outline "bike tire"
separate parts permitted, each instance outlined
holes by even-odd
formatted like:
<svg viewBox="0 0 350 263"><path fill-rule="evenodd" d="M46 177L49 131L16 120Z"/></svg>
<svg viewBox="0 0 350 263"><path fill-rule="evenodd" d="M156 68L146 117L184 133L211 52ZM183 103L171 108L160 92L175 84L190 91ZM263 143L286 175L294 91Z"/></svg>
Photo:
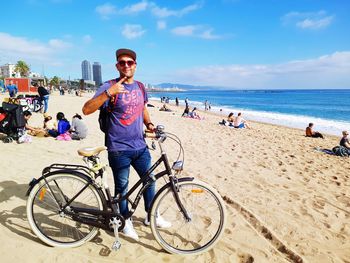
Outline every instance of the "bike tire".
<svg viewBox="0 0 350 263"><path fill-rule="evenodd" d="M103 210L103 201L101 194L95 186L89 182L87 178L83 175L66 172L47 175L46 180L42 179L34 186L29 195L26 206L27 210L27 216L30 227L39 239L49 246L62 247L76 247L81 245L95 237L98 232L98 228L75 221L68 215L60 211L60 206L54 197L55 196L61 204L66 203L65 199L71 199L84 185L89 184L87 188L77 197L67 209L74 207L93 208ZM48 187L49 184L52 190Z"/></svg>
<svg viewBox="0 0 350 263"><path fill-rule="evenodd" d="M188 223L181 212L175 200L173 192L170 185L162 190L155 198L154 202L151 209L150 220L151 230L158 244L168 252L173 254L190 255L200 254L212 248L219 240L224 231L226 211L224 203L220 195L210 186L200 181L195 180L193 181L179 181L177 185L179 190L178 194L181 202L189 214L191 219ZM160 215L165 220L172 224L170 228L161 228L157 227L156 217Z"/></svg>

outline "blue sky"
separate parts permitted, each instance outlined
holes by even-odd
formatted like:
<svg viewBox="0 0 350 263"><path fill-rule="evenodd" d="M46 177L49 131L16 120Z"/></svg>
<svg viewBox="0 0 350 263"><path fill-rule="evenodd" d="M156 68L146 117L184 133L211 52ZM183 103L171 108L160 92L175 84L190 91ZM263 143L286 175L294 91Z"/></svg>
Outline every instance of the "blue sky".
<svg viewBox="0 0 350 263"><path fill-rule="evenodd" d="M87 59L92 63L98 60L102 65L103 81L116 77L114 51L121 47L127 47L135 50L138 55L138 67L135 79L154 84L165 82L240 88L350 88L350 0L255 0L147 1L110 0L106 1L60 0L12 0L1 3L2 17L0 31L0 64L25 60L35 72L44 73L50 77L57 75L63 78L81 78L81 61Z"/></svg>

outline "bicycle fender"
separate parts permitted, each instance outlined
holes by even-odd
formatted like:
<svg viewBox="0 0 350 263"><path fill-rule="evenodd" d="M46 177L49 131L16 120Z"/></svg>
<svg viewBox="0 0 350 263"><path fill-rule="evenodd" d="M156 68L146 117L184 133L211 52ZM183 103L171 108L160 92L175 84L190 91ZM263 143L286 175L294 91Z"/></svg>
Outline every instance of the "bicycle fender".
<svg viewBox="0 0 350 263"><path fill-rule="evenodd" d="M153 199L151 204L150 209L147 214L148 220L150 220L150 212L152 209L154 202L157 198L166 188L170 187L170 182L166 184L158 191L157 192ZM180 182L189 181L193 181L194 179L194 177L181 177L183 178L178 178L177 181Z"/></svg>
<svg viewBox="0 0 350 263"><path fill-rule="evenodd" d="M66 169L61 169L63 170L58 170L50 172L49 173L38 178L39 179L34 178L29 182L29 186L27 192L26 191L26 196L29 196L30 193L36 184L38 184L40 181L49 176L62 173L66 173L68 172L72 174L74 174L88 180L90 182L93 180L88 176L80 172L70 170ZM45 169L44 170L45 172Z"/></svg>

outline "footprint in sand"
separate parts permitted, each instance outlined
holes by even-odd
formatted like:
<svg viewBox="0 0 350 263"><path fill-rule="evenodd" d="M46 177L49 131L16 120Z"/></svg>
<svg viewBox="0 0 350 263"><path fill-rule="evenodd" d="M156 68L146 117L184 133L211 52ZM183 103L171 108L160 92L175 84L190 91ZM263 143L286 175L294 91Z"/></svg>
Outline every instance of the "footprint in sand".
<svg viewBox="0 0 350 263"><path fill-rule="evenodd" d="M324 209L325 203L325 201L321 200L317 200L312 202L314 203L312 204L314 208L319 209Z"/></svg>
<svg viewBox="0 0 350 263"><path fill-rule="evenodd" d="M337 196L336 199L343 204L345 204L346 207L350 207L350 198L346 196Z"/></svg>
<svg viewBox="0 0 350 263"><path fill-rule="evenodd" d="M239 259L239 263L253 263L254 261L254 257L247 253L239 253L238 255Z"/></svg>

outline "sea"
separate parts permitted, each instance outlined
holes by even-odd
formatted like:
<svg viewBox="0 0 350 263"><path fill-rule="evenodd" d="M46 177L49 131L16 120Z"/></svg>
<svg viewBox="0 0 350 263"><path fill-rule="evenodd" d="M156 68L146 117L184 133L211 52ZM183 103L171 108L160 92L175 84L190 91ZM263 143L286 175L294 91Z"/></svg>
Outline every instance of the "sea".
<svg viewBox="0 0 350 263"><path fill-rule="evenodd" d="M350 89L340 90L336 89L304 90L215 90L189 90L181 92L153 92L149 93L150 99L160 100L161 97L170 97L170 102L174 103L175 98L178 97L180 101L180 105L184 105L184 99L188 97L190 108L196 107L204 111L204 103L207 99L211 106L211 111L220 114L224 117L232 111L236 117L238 112L242 112L242 116L247 120L250 120L274 124L290 127L304 129L310 122L314 123L314 130L328 134L340 136L343 130L350 130Z"/></svg>

